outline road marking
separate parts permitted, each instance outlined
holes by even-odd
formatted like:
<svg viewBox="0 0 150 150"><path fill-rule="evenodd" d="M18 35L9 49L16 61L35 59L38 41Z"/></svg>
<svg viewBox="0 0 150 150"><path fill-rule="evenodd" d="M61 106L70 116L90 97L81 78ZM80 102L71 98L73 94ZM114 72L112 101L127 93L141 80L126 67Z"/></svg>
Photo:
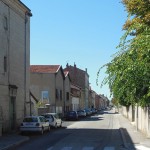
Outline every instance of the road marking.
<svg viewBox="0 0 150 150"><path fill-rule="evenodd" d="M105 147L104 150L115 150L115 148L113 147Z"/></svg>
<svg viewBox="0 0 150 150"><path fill-rule="evenodd" d="M138 149L136 150L150 150L150 148L143 146L134 146Z"/></svg>

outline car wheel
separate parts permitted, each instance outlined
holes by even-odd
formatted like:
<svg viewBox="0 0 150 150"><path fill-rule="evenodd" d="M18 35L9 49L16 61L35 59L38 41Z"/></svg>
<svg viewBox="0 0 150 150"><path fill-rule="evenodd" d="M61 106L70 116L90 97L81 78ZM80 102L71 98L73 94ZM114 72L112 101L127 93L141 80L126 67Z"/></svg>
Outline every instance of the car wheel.
<svg viewBox="0 0 150 150"><path fill-rule="evenodd" d="M62 127L62 121L60 124L60 127Z"/></svg>
<svg viewBox="0 0 150 150"><path fill-rule="evenodd" d="M44 131L43 126L41 130L41 135L43 135Z"/></svg>
<svg viewBox="0 0 150 150"><path fill-rule="evenodd" d="M24 135L24 132L22 131L19 133L22 135Z"/></svg>
<svg viewBox="0 0 150 150"><path fill-rule="evenodd" d="M57 127L57 122L55 125L55 130Z"/></svg>
<svg viewBox="0 0 150 150"><path fill-rule="evenodd" d="M48 131L50 131L50 128L52 127L48 126Z"/></svg>

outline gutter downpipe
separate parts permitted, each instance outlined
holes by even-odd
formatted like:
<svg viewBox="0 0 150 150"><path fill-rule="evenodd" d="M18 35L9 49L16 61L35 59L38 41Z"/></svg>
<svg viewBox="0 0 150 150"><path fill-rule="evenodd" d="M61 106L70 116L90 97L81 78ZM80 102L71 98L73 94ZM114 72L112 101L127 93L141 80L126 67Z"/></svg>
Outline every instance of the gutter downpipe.
<svg viewBox="0 0 150 150"><path fill-rule="evenodd" d="M31 10L25 12L25 30L24 28L25 34L25 42L24 49L25 47L24 54L24 118L26 115L26 93L27 91L26 82L27 78L26 80L27 67L26 62L27 64L27 55L26 57L27 53L27 24L28 20L27 16L31 17L32 15L31 11L30 13L29 11ZM30 105L30 112L31 110L31 104ZM29 102L31 103L31 101Z"/></svg>
<svg viewBox="0 0 150 150"><path fill-rule="evenodd" d="M27 28L26 30L27 18L27 12L25 12L25 31L24 29L25 33L25 42L24 49L25 47L24 54L24 118L26 115L26 53L27 49L26 44L27 44L26 39L27 35L26 34Z"/></svg>
<svg viewBox="0 0 150 150"><path fill-rule="evenodd" d="M57 95L56 90L56 72L54 76L55 76L55 96L54 94L55 98L55 114L56 112L56 93Z"/></svg>

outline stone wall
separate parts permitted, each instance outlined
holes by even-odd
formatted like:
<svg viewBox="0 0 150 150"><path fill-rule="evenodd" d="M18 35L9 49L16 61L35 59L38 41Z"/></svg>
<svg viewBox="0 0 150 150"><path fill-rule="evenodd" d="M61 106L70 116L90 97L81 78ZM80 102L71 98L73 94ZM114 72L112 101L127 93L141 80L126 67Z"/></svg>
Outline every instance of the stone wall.
<svg viewBox="0 0 150 150"><path fill-rule="evenodd" d="M11 119L13 115L12 114L12 109L16 110L15 111L15 116L13 120L14 127L17 128L20 124L23 118L26 114L28 114L27 110L25 106L27 101L29 101L29 81L30 47L30 17L25 15L27 10L28 12L28 9L18 1L2 0L0 2L0 58L0 106L2 107L3 115L3 124L6 124L2 126L4 132L8 132L8 131L12 130L11 125L12 121ZM16 96L12 98L9 93L10 89L9 90L10 85L15 85L17 88L17 94ZM14 106L10 105L13 100L14 104Z"/></svg>
<svg viewBox="0 0 150 150"><path fill-rule="evenodd" d="M148 112L148 107L143 108L139 106L137 106L139 107L135 106L135 110L133 110L134 108L130 106L131 107L127 108L123 106L119 107L119 113L120 113L124 116L129 119L130 123L131 121L132 123L136 128L136 129L141 131L142 132L147 136L150 137L150 119L147 117L149 117Z"/></svg>

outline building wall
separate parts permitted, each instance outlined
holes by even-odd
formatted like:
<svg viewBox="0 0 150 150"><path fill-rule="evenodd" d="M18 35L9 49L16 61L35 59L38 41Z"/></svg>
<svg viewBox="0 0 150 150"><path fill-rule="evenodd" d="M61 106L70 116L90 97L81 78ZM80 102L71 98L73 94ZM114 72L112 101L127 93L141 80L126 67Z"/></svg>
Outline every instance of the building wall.
<svg viewBox="0 0 150 150"><path fill-rule="evenodd" d="M138 106L138 108L136 105L135 110L136 111L132 111L132 107L131 106L127 109L126 107L122 106L119 108L119 112L124 116L129 119L129 121L133 120L131 118L131 116L134 116L135 117L135 121L133 123L137 130L139 130L149 137L150 137L150 121L148 109L149 109L148 107L142 108ZM135 113L134 115L131 113Z"/></svg>
<svg viewBox="0 0 150 150"><path fill-rule="evenodd" d="M83 107L84 108L88 108L89 106L88 107L89 96L88 98L89 94L89 76L87 72L87 68L86 71L79 69L74 63L74 66L70 66L67 64L65 69L63 70L68 71L69 71L70 76L72 83L73 84L78 86L82 88L82 94L80 102L81 104L79 105Z"/></svg>
<svg viewBox="0 0 150 150"><path fill-rule="evenodd" d="M61 70L59 70L56 76L56 89L59 89L57 90L62 91L62 99L58 98L60 99L56 99L56 112L59 113L63 113L64 111L64 80Z"/></svg>
<svg viewBox="0 0 150 150"><path fill-rule="evenodd" d="M15 102L15 117L14 128L17 128L25 115L27 114L25 107L26 104L25 101L29 101L29 72L30 48L29 49L30 41L30 17L26 15L27 19L27 21L25 24L25 12L28 11L27 8L22 5L17 1L0 0L0 5L0 58L0 106L2 107L3 127L3 131L6 132L10 130L11 130L11 121L10 123L11 118L10 103L9 89L9 85L14 85L18 87L17 91L17 95L14 100ZM6 67L4 70L4 62ZM26 35L26 39L25 41L25 37Z"/></svg>
<svg viewBox="0 0 150 150"><path fill-rule="evenodd" d="M95 105L96 109L99 109L100 107L100 102L99 95L96 94L95 97Z"/></svg>
<svg viewBox="0 0 150 150"><path fill-rule="evenodd" d="M79 110L79 97L72 97L72 110L75 111Z"/></svg>
<svg viewBox="0 0 150 150"><path fill-rule="evenodd" d="M48 103L50 104L51 110L55 112L55 74L41 73L31 73L30 76L30 89L34 96L43 103L45 103L40 106L45 107L45 104ZM46 100L42 100L42 91L48 91L48 101L46 102Z"/></svg>
<svg viewBox="0 0 150 150"><path fill-rule="evenodd" d="M65 81L64 84L65 88L64 93L64 100L65 104L64 102L65 106L65 113L67 111L66 108L69 110L71 109L71 98L70 91L71 93L70 88L71 90L71 85L69 77L67 77L69 76L65 77ZM69 95L69 100L67 100L67 95L66 95L68 91Z"/></svg>
<svg viewBox="0 0 150 150"><path fill-rule="evenodd" d="M31 91L36 98L40 100L41 100L42 104L41 105L42 107L46 107L45 103L46 104L50 104L50 112L52 112L63 113L64 105L64 80L61 71L59 70L57 74L55 73L31 73L30 76L30 87ZM60 99L60 94L58 100L56 97L56 88L60 93L60 89L62 92L62 99ZM47 91L48 93L48 100L42 98L42 93L44 92Z"/></svg>

